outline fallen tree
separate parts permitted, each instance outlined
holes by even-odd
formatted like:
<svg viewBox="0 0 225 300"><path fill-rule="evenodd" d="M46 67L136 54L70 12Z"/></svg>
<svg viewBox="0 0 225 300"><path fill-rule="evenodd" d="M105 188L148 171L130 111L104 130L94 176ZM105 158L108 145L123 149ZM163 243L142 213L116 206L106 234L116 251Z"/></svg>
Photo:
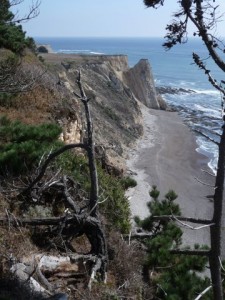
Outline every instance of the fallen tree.
<svg viewBox="0 0 225 300"><path fill-rule="evenodd" d="M77 83L79 88L80 94L74 93L82 102L85 109L87 131L87 137L83 143L65 145L49 154L38 169L37 176L17 195L17 199L25 206L32 204L44 205L47 200L52 205L59 203L63 203L63 211L60 212L60 216L33 218L24 218L16 217L10 211L6 211L6 216L0 218L1 226L10 226L19 228L23 227L30 228L35 228L35 232L34 237L38 240L45 243L48 249L55 248L60 252L60 257L63 260L69 257L69 264L72 269L75 262L80 261L86 268L85 276L89 279L87 284L90 290L94 280L106 282L107 265L108 259L105 237L103 227L98 214L98 178L95 159L95 152L93 138L93 127L88 104L90 100L86 95L81 82L81 73L79 72ZM59 172L47 179L46 173L51 163L64 152L74 148L78 148L87 153L90 182L90 190L89 199L81 199L76 202L77 184L71 177L65 175L61 176ZM36 289L37 292L43 292L45 295L54 291L47 279L41 272L40 263L33 264L34 259L28 262L30 268L27 276L24 276L24 271L20 271L24 268L24 265L12 264L11 270L20 282L29 282L32 289ZM86 236L91 248L88 254L86 253L78 255L72 244L73 239L81 236ZM45 254L45 261L48 262L48 256ZM56 245L56 239L61 241ZM33 278L36 273L37 280ZM34 279L38 282L33 284ZM61 254L62 250L66 255ZM62 278L65 274L62 271ZM39 231L39 236L36 231Z"/></svg>

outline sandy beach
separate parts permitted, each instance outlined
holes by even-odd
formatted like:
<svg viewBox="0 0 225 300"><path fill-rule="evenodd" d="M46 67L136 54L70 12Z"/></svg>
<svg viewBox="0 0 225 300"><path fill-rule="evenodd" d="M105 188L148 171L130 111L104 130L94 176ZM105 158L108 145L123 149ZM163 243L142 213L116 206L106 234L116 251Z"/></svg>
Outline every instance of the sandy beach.
<svg viewBox="0 0 225 300"><path fill-rule="evenodd" d="M212 214L212 202L205 196L212 195L214 191L212 187L201 184L200 181L213 185L214 178L202 170L210 171L207 164L208 162L207 158L196 151L197 146L195 136L191 131L183 122L176 112L161 111L149 109L141 105L143 117L144 133L137 143L135 149L131 150L127 162L128 171L137 182L137 186L129 190L127 194L130 202L132 216L138 215L142 218L148 216L149 212L146 203L151 200L148 193L152 185L156 185L160 191L160 198L164 197L168 190L173 189L178 195L177 202L181 206L182 215L187 217L204 218L211 218ZM184 232L183 239L183 245L205 244L209 244L209 234L208 229L194 230L183 228Z"/></svg>

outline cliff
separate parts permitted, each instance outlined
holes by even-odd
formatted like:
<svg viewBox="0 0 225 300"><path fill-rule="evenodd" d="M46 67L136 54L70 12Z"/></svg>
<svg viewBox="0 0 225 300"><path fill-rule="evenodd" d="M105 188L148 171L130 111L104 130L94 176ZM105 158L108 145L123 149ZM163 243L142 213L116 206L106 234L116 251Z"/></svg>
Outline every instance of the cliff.
<svg viewBox="0 0 225 300"><path fill-rule="evenodd" d="M87 94L91 99L90 106L93 119L96 144L103 146L107 149L107 153L113 164L121 164L120 157L123 157L126 150L142 133L142 117L139 105L139 101L149 107L158 109L162 107L158 100L158 96L155 87L151 68L147 60L141 60L134 68L129 68L127 56L123 55L70 55L66 54L42 53L41 58L44 62L44 67L37 58L28 53L26 60L32 65L32 75L34 78L37 71L38 79L32 91L18 96L9 106L0 104L0 112L8 115L13 119L18 119L26 123L39 123L55 121L63 127L63 132L60 138L67 143L74 142L78 142L82 140L85 133L83 109L78 99L74 96L74 91L78 91L76 83L77 71L81 69L83 85Z"/></svg>
<svg viewBox="0 0 225 300"><path fill-rule="evenodd" d="M123 162L127 147L132 148L132 144L143 132L142 124L143 120L137 94L133 86L135 80L144 80L142 88L146 90L149 83L148 70L142 79L137 76L133 81L132 74L127 75L130 71L126 56L88 56L45 54L38 59L32 52L26 52L16 74L10 74L11 82L21 90L13 95L2 93L0 99L0 113L6 115L9 119L2 119L2 128L3 154L21 155L14 165L20 177L14 176L8 180L3 172L4 186L0 195L0 205L3 209L1 215L3 222L0 233L4 245L2 258L0 262L0 275L1 295L15 295L21 294L20 299L36 299L28 294L37 286L37 291L47 295L63 291L63 297L67 300L68 287L72 291L70 299L88 299L93 277L104 281L108 257L110 257L109 271L110 277L107 285L98 284L93 288L98 288L96 298L91 293L91 299L102 299L102 295L107 295L109 284L116 292L126 278L129 282L129 287L124 292L128 298L138 294L142 285L140 251L136 251L121 240L121 233L130 231L130 213L128 200L124 193L127 188L136 184L131 178L123 177ZM93 120L96 157L102 165L98 172L100 197L94 208L98 205L102 222L96 213L92 215L89 175L90 171L81 151L78 155L66 155L58 162L50 166L42 173L43 167L32 169L34 159L31 155L31 162L26 163L26 158L41 147L51 144L51 150L58 142L59 126L45 123L58 123L63 130L61 138L65 143L80 143L89 152L90 147L85 142L87 135L87 123L83 106L78 96L77 77L77 70L81 71L82 84L89 99L89 107ZM37 216L41 221L51 218L50 223L34 229L32 223L32 230L22 228L8 231L8 211L13 212L16 227L21 217L29 220ZM61 255L62 265L57 265L51 277L43 275L50 270L41 260L57 261ZM39 164L45 166L44 160L48 161L50 156L44 147L41 152L46 151ZM8 248L13 258L13 266L9 271ZM24 174L18 169L20 160L25 168ZM22 123L40 125L44 122L45 126L25 126ZM63 254L74 253L75 260ZM6 161L7 176L11 160ZM10 280L12 272L15 276L15 282ZM23 284L18 293L20 281L29 285ZM33 180L34 186L30 183L35 176L38 181ZM18 120L23 122L11 122L9 120ZM108 231L103 235L103 227ZM30 286L31 280L35 285ZM148 93L141 93L147 97ZM58 257L49 254L52 248L52 254ZM76 279L71 282L72 277Z"/></svg>
<svg viewBox="0 0 225 300"><path fill-rule="evenodd" d="M58 75L58 86L67 90L76 105L76 118L69 121L64 119L64 121L59 120L62 124L64 128L64 133L61 137L68 143L81 138L83 114L78 101L74 96L73 91L77 91L76 81L77 71L81 69L82 79L87 95L91 98L90 105L93 118L96 144L106 147L109 156L115 163L123 156L125 149L131 145L142 133L142 118L139 106L139 101L149 107L159 109L161 106L158 101L158 96L155 88L154 81L150 66L147 60L142 60L133 68L129 68L127 56L123 55L90 55L58 54L50 53L41 55L49 66L51 72Z"/></svg>
<svg viewBox="0 0 225 300"><path fill-rule="evenodd" d="M124 73L124 79L125 83L129 86L131 90L137 99L148 107L150 108L159 109L160 105L157 98L157 94L154 82L154 80L150 65L148 60L146 59L141 59L135 66Z"/></svg>

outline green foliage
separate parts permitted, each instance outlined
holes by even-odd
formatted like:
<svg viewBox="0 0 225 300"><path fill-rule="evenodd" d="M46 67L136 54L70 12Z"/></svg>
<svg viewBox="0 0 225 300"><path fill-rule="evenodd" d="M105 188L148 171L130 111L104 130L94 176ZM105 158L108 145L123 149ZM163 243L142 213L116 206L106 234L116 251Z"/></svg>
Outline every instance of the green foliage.
<svg viewBox="0 0 225 300"><path fill-rule="evenodd" d="M26 34L23 30L21 25L17 25L13 22L14 16L12 12L10 12L10 2L7 0L1 0L0 13L0 48L5 48L10 50L14 52L15 53L21 53L25 47L30 47L28 48L34 49L34 43L33 39L29 38L26 38Z"/></svg>
<svg viewBox="0 0 225 300"><path fill-rule="evenodd" d="M169 225L168 221L160 221L158 225L157 227L155 220L151 217L155 216L168 215L174 214L172 215L180 216L181 212L178 204L175 204L174 201L175 200L177 196L174 192L175 191L170 191L165 195L165 199L161 200L163 201L158 201L159 192L156 187L157 186L153 186L152 190L150 192L150 196L154 199L148 203L148 207L151 213L151 215L139 223L141 227L145 230L149 231L153 231L155 235L159 232L165 231L167 230L167 226L172 226L171 224Z"/></svg>
<svg viewBox="0 0 225 300"><path fill-rule="evenodd" d="M130 210L129 203L125 195L125 187L124 180L110 175L99 165L97 167L99 182L99 188L100 192L99 201L100 202L99 207L100 211L104 214L113 226L122 232L125 233L129 232L131 224L130 223ZM67 152L62 155L57 159L57 163L60 167L68 172L80 185L82 189L89 193L90 189L90 183L88 162L86 157L79 155L73 155Z"/></svg>
<svg viewBox="0 0 225 300"><path fill-rule="evenodd" d="M57 140L61 130L58 125L54 124L28 125L22 123L18 121L11 121L5 117L1 117L0 120L0 174L4 175L8 173L15 175L19 174L27 170L31 169L43 153L50 150L50 148L57 144Z"/></svg>
<svg viewBox="0 0 225 300"><path fill-rule="evenodd" d="M188 300L193 299L208 286L211 284L208 278L200 278L196 272L203 272L208 258L191 255L179 255L171 254L171 249L176 249L180 247L182 242L182 232L175 222L168 220L163 220L157 221L152 217L163 215L172 215L180 216L181 214L179 206L173 202L177 197L176 193L171 190L165 195L165 199L158 201L159 192L155 185L150 193L153 199L148 205L151 215L147 218L143 220L136 218L137 224L146 230L152 233L151 238L146 239L144 243L147 248L147 255L145 263L147 267L155 272L155 276L153 276L153 282L156 288L156 296L160 299L178 300L179 299ZM211 299L211 295L209 291L204 297L204 299ZM195 249L206 249L206 246L202 247L195 245Z"/></svg>
<svg viewBox="0 0 225 300"><path fill-rule="evenodd" d="M128 176L123 178L120 180L120 181L123 186L125 190L131 187L135 187L137 184L136 180Z"/></svg>
<svg viewBox="0 0 225 300"><path fill-rule="evenodd" d="M160 194L160 191L158 191L156 186L154 184L152 188L152 189L149 193L151 197L155 200L157 200Z"/></svg>
<svg viewBox="0 0 225 300"><path fill-rule="evenodd" d="M115 177L106 173L106 172L98 166L98 170L100 189L100 202L104 202L100 206L100 210L104 212L104 213L114 226L123 233L128 233L130 230L130 208L128 199L125 196L125 191L126 189L124 185L123 179Z"/></svg>

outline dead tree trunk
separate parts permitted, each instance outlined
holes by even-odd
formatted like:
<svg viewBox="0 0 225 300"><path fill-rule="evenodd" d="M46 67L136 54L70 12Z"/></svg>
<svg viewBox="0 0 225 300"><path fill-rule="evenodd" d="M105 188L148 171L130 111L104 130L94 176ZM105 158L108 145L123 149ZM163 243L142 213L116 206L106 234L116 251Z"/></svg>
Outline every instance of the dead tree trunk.
<svg viewBox="0 0 225 300"><path fill-rule="evenodd" d="M11 219L10 213L7 214L7 218L0 218L0 225L6 225L10 220L10 224L14 226L51 226L51 233L53 237L59 234L63 240L64 244L72 247L71 242L73 238L85 234L91 245L91 253L94 258L92 261L88 286L90 289L92 282L98 278L102 281L106 281L107 263L108 259L106 242L103 227L98 215L98 178L95 157L95 153L93 137L93 128L88 103L90 99L87 98L81 82L81 73L79 72L77 83L80 91L80 95L74 93L82 102L84 106L86 119L87 131L87 137L85 143L72 144L66 145L48 155L47 159L42 164L36 177L19 195L24 201L32 202L32 195L35 194L35 202L38 203L44 198L46 193L50 197L52 188L57 194L64 203L65 207L69 208L69 212L65 210L60 217L41 218L31 219ZM54 176L47 182L43 179L50 163L56 158L64 152L76 148L80 148L87 152L89 171L91 186L89 198L89 205L83 206L75 202L76 196L76 189L74 189L75 181L67 176L62 176L62 178L57 178ZM45 233L43 232L43 240ZM48 238L48 233L46 235Z"/></svg>
<svg viewBox="0 0 225 300"><path fill-rule="evenodd" d="M87 150L89 167L91 184L90 197L90 202L89 204L90 208L91 216L96 217L97 212L98 194L98 179L96 166L95 159L95 153L93 139L93 126L89 108L88 103L90 99L86 96L85 92L81 83L81 73L80 71L77 79L77 83L80 90L80 95L79 97L84 105L86 118L87 122Z"/></svg>

